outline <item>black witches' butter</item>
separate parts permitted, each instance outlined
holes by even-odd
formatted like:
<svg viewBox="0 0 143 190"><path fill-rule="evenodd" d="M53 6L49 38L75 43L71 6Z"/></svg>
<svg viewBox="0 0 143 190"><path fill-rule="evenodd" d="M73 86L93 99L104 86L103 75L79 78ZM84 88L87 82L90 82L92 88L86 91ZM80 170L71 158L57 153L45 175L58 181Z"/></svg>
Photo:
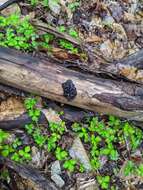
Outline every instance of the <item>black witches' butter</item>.
<svg viewBox="0 0 143 190"><path fill-rule="evenodd" d="M73 100L76 96L77 95L77 91L75 86L73 82L71 81L73 80L67 80L66 82L62 83L63 92L65 92L63 94L65 98L69 101Z"/></svg>

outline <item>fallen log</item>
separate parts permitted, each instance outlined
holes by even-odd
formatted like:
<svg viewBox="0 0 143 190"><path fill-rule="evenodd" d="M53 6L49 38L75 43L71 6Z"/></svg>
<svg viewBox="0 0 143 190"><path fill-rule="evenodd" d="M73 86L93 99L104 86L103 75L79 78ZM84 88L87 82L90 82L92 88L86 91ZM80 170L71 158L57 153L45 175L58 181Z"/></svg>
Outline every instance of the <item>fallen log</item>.
<svg viewBox="0 0 143 190"><path fill-rule="evenodd" d="M97 73L96 69L97 71L98 69L100 73L101 72L113 74L117 76L121 76L125 78L131 80L129 81L134 81L143 84L143 49L133 54L128 57L121 60L115 61L112 63L100 64L99 68L94 68Z"/></svg>
<svg viewBox="0 0 143 190"><path fill-rule="evenodd" d="M57 189L53 182L47 179L37 170L28 165L19 164L12 161L1 156L0 157L0 165L4 165L9 171L11 175L13 184L15 184L10 188L15 189L21 190L25 189L42 190L57 190Z"/></svg>
<svg viewBox="0 0 143 190"><path fill-rule="evenodd" d="M43 60L26 55L10 49L4 48L0 48L0 82L7 85L51 99L57 101L67 104L106 114L111 114L131 120L139 121L143 121L143 86L141 85L127 82L110 80L108 79L98 78L91 75L85 74L65 68L60 65L55 64L49 61Z"/></svg>
<svg viewBox="0 0 143 190"><path fill-rule="evenodd" d="M32 121L30 117L29 117L27 113L22 114L21 116L11 119L0 120L0 129L6 130L11 131L9 130L20 129L24 129L26 124L30 124ZM42 112L38 121L39 126L40 125L44 125L47 126L48 124L48 122L44 114Z"/></svg>
<svg viewBox="0 0 143 190"><path fill-rule="evenodd" d="M115 75L119 77L123 77L132 81L134 81L143 84L143 65L142 67L143 61L143 50L139 50L139 51L133 54L128 57L121 60L115 61L105 58L98 48L92 47L82 40L77 40L73 38L69 35L65 33L61 32L54 28L45 24L45 23L34 20L33 19L32 23L39 31L47 33L47 32L53 34L56 38L60 38L65 39L77 46L87 53L88 56L90 60L90 64L80 63L79 67L85 70L90 71L93 73L103 73L107 75Z"/></svg>

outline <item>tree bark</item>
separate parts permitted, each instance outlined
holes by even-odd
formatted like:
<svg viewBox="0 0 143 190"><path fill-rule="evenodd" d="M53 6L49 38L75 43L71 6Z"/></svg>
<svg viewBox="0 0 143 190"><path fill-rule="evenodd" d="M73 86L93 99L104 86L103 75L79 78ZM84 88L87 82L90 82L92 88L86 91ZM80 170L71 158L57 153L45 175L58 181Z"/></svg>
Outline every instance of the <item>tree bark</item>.
<svg viewBox="0 0 143 190"><path fill-rule="evenodd" d="M98 49L95 53L94 51L96 50L91 50L90 48L90 51L88 51L91 61L89 64L80 63L80 67L83 69L84 69L93 73L97 73L104 74L110 76L112 75L113 77L115 76L119 78L125 79L130 81L138 83L143 84L143 49L138 51L135 53L123 59L115 61L105 60L103 58L103 54L101 58L101 56Z"/></svg>
<svg viewBox="0 0 143 190"><path fill-rule="evenodd" d="M86 63L85 65L82 61L82 63L80 63L80 68L88 70L86 71L90 71L93 73L103 73L107 75L109 75L113 74L119 77L120 76L127 79L143 84L143 49L133 54L128 57L121 60L111 62L111 60L104 57L104 55L100 52L98 48L93 47L95 48L90 47L87 43L79 39L78 40L65 33L61 32L54 28L45 24L46 23L34 21L33 19L32 23L39 31L47 33L47 32L53 34L55 37L65 39L69 41L80 48L88 54L90 60L90 64Z"/></svg>
<svg viewBox="0 0 143 190"><path fill-rule="evenodd" d="M110 73L115 75L124 77L125 78L131 80L129 81L134 81L143 84L143 49L133 54L128 57L118 61L112 62L114 63L105 64L101 64L99 68L98 68L101 73L104 72Z"/></svg>
<svg viewBox="0 0 143 190"><path fill-rule="evenodd" d="M25 189L42 190L57 190L57 189L53 182L44 177L37 169L30 167L32 166L27 165L19 164L12 161L1 156L0 157L0 165L2 165L7 168L10 172L11 177L13 178L12 181L14 183L12 189L16 189L21 190ZM59 188L58 188L59 190L61 189Z"/></svg>
<svg viewBox="0 0 143 190"><path fill-rule="evenodd" d="M0 129L6 130L11 131L9 130L20 129L24 129L26 124L30 124L32 121L30 117L29 117L27 113L25 113L20 116L16 118L10 119L12 120L7 119L3 120L0 120ZM48 122L44 114L41 111L40 119L39 117L38 123L39 125L43 125L47 126L48 124Z"/></svg>
<svg viewBox="0 0 143 190"><path fill-rule="evenodd" d="M143 121L143 90L142 85L126 82L110 80L108 79L98 78L91 75L85 74L65 68L60 65L55 64L51 62L32 57L28 55L22 54L14 50L4 48L0 48L0 82L7 85L32 93L60 102L71 105L87 109L101 113L108 114L112 114L117 116L126 118L130 120ZM72 80L77 92L76 96L73 100L69 100L64 96L62 84L68 80Z"/></svg>

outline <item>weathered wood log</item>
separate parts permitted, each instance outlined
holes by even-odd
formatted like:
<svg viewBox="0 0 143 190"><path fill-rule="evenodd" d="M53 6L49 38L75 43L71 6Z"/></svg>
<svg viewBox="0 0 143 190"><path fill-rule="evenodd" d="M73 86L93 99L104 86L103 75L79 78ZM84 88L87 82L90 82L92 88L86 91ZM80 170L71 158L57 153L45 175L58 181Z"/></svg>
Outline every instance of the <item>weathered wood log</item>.
<svg viewBox="0 0 143 190"><path fill-rule="evenodd" d="M12 120L6 119L8 120L4 119L6 120L0 120L0 129L7 130L9 131L17 128L18 129L24 129L26 124L28 124L32 122L31 118L29 117L27 113L25 113L20 116L16 118L10 119ZM41 125L45 125L45 127L48 123L48 122L44 114L41 111L40 119L39 117L38 124Z"/></svg>
<svg viewBox="0 0 143 190"><path fill-rule="evenodd" d="M100 64L99 68L96 68L96 72L98 69L100 73L104 72L113 74L117 76L121 76L132 81L134 81L143 84L143 49L133 54L128 57L118 61L112 62L114 63Z"/></svg>
<svg viewBox="0 0 143 190"><path fill-rule="evenodd" d="M111 60L104 57L104 55L98 50L100 49L90 47L87 43L82 40L72 38L71 36L65 33L61 32L54 28L45 24L45 23L34 20L33 19L32 24L36 26L36 27L39 31L53 34L54 36L58 38L62 38L67 40L84 50L92 61L92 63L88 64L80 63L80 68L85 69L94 73L103 73L107 75L109 75L113 74L119 77L120 76L130 80L133 81L143 84L143 50L141 50L133 54L128 57L118 61L111 62Z"/></svg>
<svg viewBox="0 0 143 190"><path fill-rule="evenodd" d="M25 55L13 50L4 48L0 48L0 82L22 90L36 94L47 98L71 105L87 109L101 113L112 114L117 116L126 118L132 120L143 121L143 87L142 85L119 81L115 81L107 79L103 79L92 76L67 69L59 65L54 64L48 61L42 60ZM70 79L76 88L77 94L74 99L69 101L65 96L64 98L63 83ZM69 96L75 94L67 88Z"/></svg>
<svg viewBox="0 0 143 190"><path fill-rule="evenodd" d="M0 129L6 130L9 131L16 129L24 129L26 125L32 122L31 118L29 117L27 113L25 113L20 116L12 119L10 119L0 120ZM86 118L89 117L94 116L96 115L92 112L85 112L84 110L80 109L78 110L74 108L72 109L68 107L66 107L61 110L65 113L61 116L61 118L62 120L70 122L81 122L86 116ZM47 120L45 115L41 111L40 117L38 121L38 124L43 126L47 126L48 124L48 120ZM54 106L54 110L59 111L55 108Z"/></svg>
<svg viewBox="0 0 143 190"><path fill-rule="evenodd" d="M17 96L24 97L28 95L29 94L23 91L21 91L15 88L11 87L7 85L4 85L0 83L0 93L4 93L8 96L14 95ZM1 95L0 98L2 98Z"/></svg>
<svg viewBox="0 0 143 190"><path fill-rule="evenodd" d="M25 189L42 190L57 190L56 186L51 181L47 179L37 170L29 166L20 164L16 164L16 163L8 159L4 158L1 155L0 157L0 165L2 165L3 164L6 168L12 172L13 176L13 180L15 180L15 187L12 187L12 189L16 189L20 190ZM60 189L59 187L58 189Z"/></svg>

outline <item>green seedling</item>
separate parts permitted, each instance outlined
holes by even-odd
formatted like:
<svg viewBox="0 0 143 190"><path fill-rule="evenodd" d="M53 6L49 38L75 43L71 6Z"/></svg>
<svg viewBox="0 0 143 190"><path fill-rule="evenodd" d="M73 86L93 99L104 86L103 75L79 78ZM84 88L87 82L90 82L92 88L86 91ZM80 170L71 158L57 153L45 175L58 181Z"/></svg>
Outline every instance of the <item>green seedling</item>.
<svg viewBox="0 0 143 190"><path fill-rule="evenodd" d="M75 37L73 38L78 38L78 33L76 32L77 31L72 28L70 28L68 32L70 36Z"/></svg>
<svg viewBox="0 0 143 190"><path fill-rule="evenodd" d="M32 136L33 136L34 141L39 147L43 147L47 139L47 137L43 135L42 134L41 130L38 128L36 128L35 131L34 131Z"/></svg>
<svg viewBox="0 0 143 190"><path fill-rule="evenodd" d="M82 127L80 133L79 131L79 136L81 139L82 137L85 143L86 143L90 141L90 139L86 128Z"/></svg>
<svg viewBox="0 0 143 190"><path fill-rule="evenodd" d="M32 135L32 134L34 131L34 126L31 122L30 124L25 125L25 128L28 134L31 135Z"/></svg>
<svg viewBox="0 0 143 190"><path fill-rule="evenodd" d="M80 6L80 2L78 1L76 1L68 4L68 8L73 12Z"/></svg>
<svg viewBox="0 0 143 190"><path fill-rule="evenodd" d="M25 106L27 110L33 110L33 109L36 105L37 104L37 100L34 98L26 98L24 104L25 102Z"/></svg>
<svg viewBox="0 0 143 190"><path fill-rule="evenodd" d="M63 165L63 167L71 172L73 172L75 169L77 161L76 160L70 159L71 160L66 160Z"/></svg>
<svg viewBox="0 0 143 190"><path fill-rule="evenodd" d="M108 176L97 176L97 180L100 185L102 189L109 189L110 177Z"/></svg>
<svg viewBox="0 0 143 190"><path fill-rule="evenodd" d="M49 123L49 127L51 132L59 133L61 136L65 131L65 122L62 121L58 123L50 122Z"/></svg>
<svg viewBox="0 0 143 190"><path fill-rule="evenodd" d="M143 177L143 164L141 164L137 167L136 172L139 176Z"/></svg>
<svg viewBox="0 0 143 190"><path fill-rule="evenodd" d="M67 158L68 154L67 152L63 150L59 147L57 147L55 153L57 159L59 160L63 160Z"/></svg>
<svg viewBox="0 0 143 190"><path fill-rule="evenodd" d="M11 157L11 159L17 162L23 162L26 161L24 162L31 160L32 158L31 157L31 153L30 155L31 150L30 146L28 146L24 147L24 148L19 150L19 151L14 153Z"/></svg>
<svg viewBox="0 0 143 190"><path fill-rule="evenodd" d="M10 177L8 169L2 168L0 171L0 181L7 181L5 182L10 183Z"/></svg>
<svg viewBox="0 0 143 190"><path fill-rule="evenodd" d="M22 145L22 141L18 138L17 138L13 141L12 146L15 150L16 149L20 146Z"/></svg>
<svg viewBox="0 0 143 190"><path fill-rule="evenodd" d="M6 47L13 47L17 49L25 50L29 50L36 49L37 47L36 39L38 38L38 37L34 28L30 23L28 17L25 17L25 19L20 19L20 16L15 14L14 14L7 17L0 16L0 26L1 30L0 39L0 45Z"/></svg>
<svg viewBox="0 0 143 190"><path fill-rule="evenodd" d="M128 161L126 165L125 164L124 173L125 176L129 176L129 175L134 173L136 169L136 168L135 164L131 161Z"/></svg>
<svg viewBox="0 0 143 190"><path fill-rule="evenodd" d="M49 152L56 148L57 142L60 140L61 136L60 135L56 133L52 133L50 137L48 138L47 147L48 152Z"/></svg>
<svg viewBox="0 0 143 190"><path fill-rule="evenodd" d="M2 156L7 157L11 154L10 153L14 152L14 150L11 145L4 145L0 148L2 148L1 153Z"/></svg>

